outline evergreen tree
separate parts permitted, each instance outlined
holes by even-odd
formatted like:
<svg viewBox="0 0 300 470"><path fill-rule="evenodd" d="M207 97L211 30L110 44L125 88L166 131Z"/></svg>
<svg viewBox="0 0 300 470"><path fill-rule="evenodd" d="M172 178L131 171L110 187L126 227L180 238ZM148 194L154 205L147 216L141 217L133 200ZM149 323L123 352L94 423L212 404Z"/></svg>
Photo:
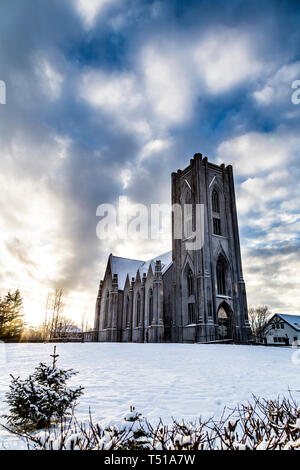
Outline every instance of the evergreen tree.
<svg viewBox="0 0 300 470"><path fill-rule="evenodd" d="M72 389L67 387L66 382L73 376L77 374L73 369L63 370L56 367L57 358L56 347L54 347L53 360L51 365L41 363L35 369L34 373L24 380L11 376L12 380L10 386L10 390L6 395L6 400L9 405L10 413L7 417L9 423L22 429L40 429L48 426L52 423L65 416L76 404L77 399L83 394L83 387Z"/></svg>
<svg viewBox="0 0 300 470"><path fill-rule="evenodd" d="M25 325L23 318L23 301L19 289L14 292L9 291L3 298L0 298L0 340L11 338L20 338L23 329Z"/></svg>

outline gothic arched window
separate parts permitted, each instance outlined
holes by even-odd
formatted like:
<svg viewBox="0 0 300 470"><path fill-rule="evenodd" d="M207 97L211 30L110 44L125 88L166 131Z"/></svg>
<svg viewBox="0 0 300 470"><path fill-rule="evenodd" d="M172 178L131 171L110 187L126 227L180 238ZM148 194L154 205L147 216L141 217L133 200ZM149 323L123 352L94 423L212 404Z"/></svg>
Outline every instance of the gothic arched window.
<svg viewBox="0 0 300 470"><path fill-rule="evenodd" d="M187 195L186 199L185 200L183 211L184 222L183 227L184 225L184 237L187 238L191 236L193 232L193 215L192 200L190 195Z"/></svg>
<svg viewBox="0 0 300 470"><path fill-rule="evenodd" d="M213 234L216 235L220 236L222 235L222 231L220 213L220 207L219 194L218 192L215 188L212 193L211 199L212 201L213 221Z"/></svg>
<svg viewBox="0 0 300 470"><path fill-rule="evenodd" d="M219 295L226 295L226 265L224 261L225 260L219 259L217 263L216 271L217 279L217 291Z"/></svg>
<svg viewBox="0 0 300 470"><path fill-rule="evenodd" d="M105 330L108 326L109 310L109 291L107 290L106 298L105 300L104 317L104 323L103 327Z"/></svg>
<svg viewBox="0 0 300 470"><path fill-rule="evenodd" d="M212 193L212 208L213 212L218 213L220 212L219 195L216 189L214 189Z"/></svg>
<svg viewBox="0 0 300 470"><path fill-rule="evenodd" d="M126 318L126 325L128 328L130 324L129 311L129 306L130 302L129 295L127 295L126 302L125 312Z"/></svg>
<svg viewBox="0 0 300 470"><path fill-rule="evenodd" d="M191 269L189 269L187 275L188 294L188 296L190 296L194 294L194 278L193 273Z"/></svg>
<svg viewBox="0 0 300 470"><path fill-rule="evenodd" d="M141 317L140 319L141 307L141 300L140 293L137 294L136 311L136 325L138 326L140 323Z"/></svg>
<svg viewBox="0 0 300 470"><path fill-rule="evenodd" d="M151 288L149 291L149 325L151 325L153 320L153 292Z"/></svg>

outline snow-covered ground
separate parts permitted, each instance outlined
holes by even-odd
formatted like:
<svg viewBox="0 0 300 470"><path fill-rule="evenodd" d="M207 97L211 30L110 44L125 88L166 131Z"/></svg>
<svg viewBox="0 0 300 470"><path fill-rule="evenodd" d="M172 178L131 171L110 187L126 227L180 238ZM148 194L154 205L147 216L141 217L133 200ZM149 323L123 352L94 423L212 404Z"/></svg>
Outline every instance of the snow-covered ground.
<svg viewBox="0 0 300 470"><path fill-rule="evenodd" d="M284 347L280 348L270 347L226 345L166 344L68 343L57 345L57 351L60 355L58 365L64 368L73 368L79 371L79 375L72 379L72 384L85 386L85 392L77 409L76 416L83 420L87 419L90 406L95 421L108 422L118 421L128 412L130 405L134 405L136 409L153 421L160 417L167 421L173 416L179 418L195 418L200 415L207 417L212 415L219 416L225 406L233 406L250 398L252 393L267 398L287 393L289 388L293 390L300 390L300 364L291 357L300 351ZM54 346L49 344L0 344L0 415L8 411L4 399L10 380L9 374L26 377L40 361L48 361ZM19 440L0 430L0 448L12 449L21 447ZM296 391L294 397L299 398Z"/></svg>

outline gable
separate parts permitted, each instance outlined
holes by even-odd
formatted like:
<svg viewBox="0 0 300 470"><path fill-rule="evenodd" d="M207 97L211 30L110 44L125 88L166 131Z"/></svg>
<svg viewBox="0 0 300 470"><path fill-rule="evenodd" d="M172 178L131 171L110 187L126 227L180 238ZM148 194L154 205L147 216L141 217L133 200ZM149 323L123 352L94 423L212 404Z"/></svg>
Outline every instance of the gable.
<svg viewBox="0 0 300 470"><path fill-rule="evenodd" d="M118 288L123 291L125 286L127 276L128 274L129 279L136 276L139 267L145 262L141 260L136 260L118 257L111 255L110 258L110 263L111 267L112 275L117 274L118 276Z"/></svg>
<svg viewBox="0 0 300 470"><path fill-rule="evenodd" d="M287 323L293 328L297 331L300 331L300 316L296 315L288 314L280 314L278 313L274 315L278 316L281 319ZM274 318L273 316L272 320Z"/></svg>

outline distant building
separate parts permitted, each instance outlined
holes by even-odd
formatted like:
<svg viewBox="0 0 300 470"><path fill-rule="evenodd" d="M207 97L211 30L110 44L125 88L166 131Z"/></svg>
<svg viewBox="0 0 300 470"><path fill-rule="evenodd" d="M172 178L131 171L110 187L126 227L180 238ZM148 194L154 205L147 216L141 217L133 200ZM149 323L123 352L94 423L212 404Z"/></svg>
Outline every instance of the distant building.
<svg viewBox="0 0 300 470"><path fill-rule="evenodd" d="M291 345L297 346L300 345L300 316L288 314L275 313L267 323L264 329L264 343L270 345L276 345L280 346Z"/></svg>
<svg viewBox="0 0 300 470"><path fill-rule="evenodd" d="M53 342L75 342L82 341L84 337L84 333L81 329L74 325L65 325L61 327L60 328L55 337L50 340Z"/></svg>
<svg viewBox="0 0 300 470"><path fill-rule="evenodd" d="M104 342L197 342L224 341L247 342L251 333L248 317L245 283L243 277L236 206L232 166L218 165L211 163L200 154L196 154L188 167L172 174L172 205L181 206L183 215L184 239L174 237L174 216L172 220L172 251L148 261L127 259L110 255L108 261L104 277L100 283L96 305L93 340ZM196 204L204 208L204 244L200 249L191 250L187 247L186 240L192 240L196 232ZM189 208L190 212L186 214L185 207ZM93 336L89 333L87 340Z"/></svg>

